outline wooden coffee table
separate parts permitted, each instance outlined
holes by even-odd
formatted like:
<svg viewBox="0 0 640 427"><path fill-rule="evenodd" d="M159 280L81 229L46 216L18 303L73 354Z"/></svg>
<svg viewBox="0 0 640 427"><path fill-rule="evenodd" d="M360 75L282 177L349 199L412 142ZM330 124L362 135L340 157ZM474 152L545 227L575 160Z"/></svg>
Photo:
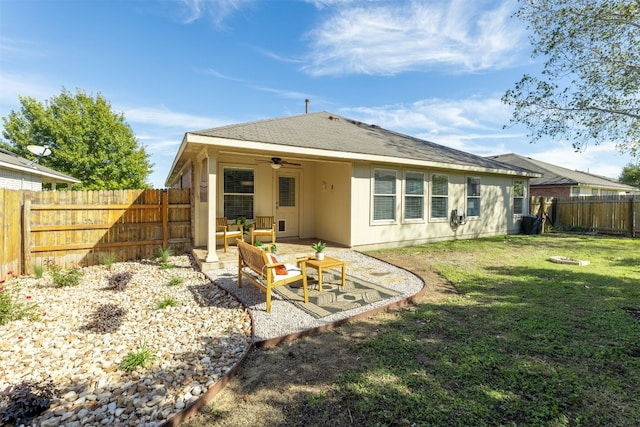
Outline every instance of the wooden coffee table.
<svg viewBox="0 0 640 427"><path fill-rule="evenodd" d="M341 284L344 288L346 277L346 262L334 258L326 257L322 260L318 260L310 258L304 261L307 267L310 267L318 271L318 287L319 291L322 291L322 274L323 270L330 269L334 269L341 268Z"/></svg>

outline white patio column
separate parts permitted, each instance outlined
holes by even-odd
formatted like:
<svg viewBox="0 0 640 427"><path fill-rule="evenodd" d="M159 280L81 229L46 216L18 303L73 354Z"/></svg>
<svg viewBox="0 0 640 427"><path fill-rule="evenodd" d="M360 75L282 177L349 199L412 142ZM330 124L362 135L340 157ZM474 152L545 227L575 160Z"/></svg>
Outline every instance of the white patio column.
<svg viewBox="0 0 640 427"><path fill-rule="evenodd" d="M207 250L208 250L206 262L217 262L218 260L216 249L216 238L217 186L217 157L211 153L208 153L208 186L207 184L208 196L207 221L208 227ZM206 171L202 171L202 173L206 173Z"/></svg>

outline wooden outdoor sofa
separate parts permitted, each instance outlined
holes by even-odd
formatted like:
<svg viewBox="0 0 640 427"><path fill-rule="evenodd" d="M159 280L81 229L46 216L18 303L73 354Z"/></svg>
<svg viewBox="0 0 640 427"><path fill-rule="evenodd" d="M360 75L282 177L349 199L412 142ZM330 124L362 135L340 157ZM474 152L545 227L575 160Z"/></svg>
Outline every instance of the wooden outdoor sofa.
<svg viewBox="0 0 640 427"><path fill-rule="evenodd" d="M278 262L274 254L269 253L257 247L238 239L237 241L238 255L238 287L242 287L242 279L245 278L266 294L266 312L271 313L271 290L279 286L302 280L304 298L304 302L308 303L309 298L307 284L306 265L303 261L307 259L299 259L296 264Z"/></svg>

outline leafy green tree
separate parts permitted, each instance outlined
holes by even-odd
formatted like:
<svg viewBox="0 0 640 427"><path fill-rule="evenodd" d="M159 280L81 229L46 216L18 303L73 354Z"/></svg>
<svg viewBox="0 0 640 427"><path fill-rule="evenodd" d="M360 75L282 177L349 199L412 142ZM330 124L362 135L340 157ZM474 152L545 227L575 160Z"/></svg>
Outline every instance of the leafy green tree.
<svg viewBox="0 0 640 427"><path fill-rule="evenodd" d="M630 163L629 162L622 170L619 180L622 183L639 188L640 188L640 163L635 165Z"/></svg>
<svg viewBox="0 0 640 427"><path fill-rule="evenodd" d="M10 146L12 151L26 158L33 159L34 155L25 148L31 144L50 147L52 155L40 159L38 163L77 178L83 182L73 185L73 189L130 189L147 188L146 179L151 172L152 165L144 147L139 144L130 127L125 121L123 114L113 113L109 102L99 94L95 97L88 95L79 89L74 95L63 88L62 93L43 103L29 97L20 97L21 109L2 118L4 126L3 135L6 139L5 146Z"/></svg>
<svg viewBox="0 0 640 427"><path fill-rule="evenodd" d="M542 73L538 76L526 75L503 95L503 102L514 107L512 122L525 124L529 129L533 143L543 136L564 137L571 141L576 151L591 143L616 141L618 151L634 156L640 154L640 41L640 2L634 0L519 0L519 8L515 15L529 24L531 42L534 47L533 57L545 57Z"/></svg>

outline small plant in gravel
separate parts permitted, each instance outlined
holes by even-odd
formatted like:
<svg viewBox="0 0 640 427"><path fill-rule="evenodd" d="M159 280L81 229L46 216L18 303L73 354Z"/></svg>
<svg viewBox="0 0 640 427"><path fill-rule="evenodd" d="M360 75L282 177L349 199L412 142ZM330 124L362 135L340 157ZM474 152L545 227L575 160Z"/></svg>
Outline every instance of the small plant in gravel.
<svg viewBox="0 0 640 427"><path fill-rule="evenodd" d="M100 256L100 262L109 270L111 270L113 264L116 260L116 255L111 252L107 252L109 253L105 253Z"/></svg>
<svg viewBox="0 0 640 427"><path fill-rule="evenodd" d="M15 279L14 281L4 284L0 288L0 325L6 324L12 321L27 318L32 321L38 321L41 317L41 312L39 306L31 301L32 297L28 294L25 298L27 302L21 302L21 297L17 294L21 283Z"/></svg>
<svg viewBox="0 0 640 427"><path fill-rule="evenodd" d="M157 309L164 309L168 307L176 306L179 304L178 303L175 299L171 298L165 298L157 303L156 306Z"/></svg>
<svg viewBox="0 0 640 427"><path fill-rule="evenodd" d="M160 260L160 268L163 269L169 269L174 267L173 265L168 262L169 258L172 254L172 250L168 247L166 248L160 248L158 256Z"/></svg>
<svg viewBox="0 0 640 427"><path fill-rule="evenodd" d="M40 383L26 381L14 386L9 387L0 393L0 423L3 425L15 425L26 424L32 418L40 414L51 406L52 399L57 391L54 387L53 382L49 379L48 381Z"/></svg>
<svg viewBox="0 0 640 427"><path fill-rule="evenodd" d="M161 263L159 268L162 270L166 270L171 269L175 267L173 264L169 263Z"/></svg>
<svg viewBox="0 0 640 427"><path fill-rule="evenodd" d="M145 368L149 367L152 362L157 358L147 347L147 341L141 342L137 351L130 352L124 356L120 364L120 367L127 372L131 372L135 370L139 367Z"/></svg>
<svg viewBox="0 0 640 427"><path fill-rule="evenodd" d="M161 262L164 263L168 262L168 258L172 255L172 251L171 251L170 247L166 247L168 248L160 248L158 253L158 257L159 257Z"/></svg>
<svg viewBox="0 0 640 427"><path fill-rule="evenodd" d="M99 305L99 307L92 313L92 320L81 328L81 330L87 330L100 333L107 333L116 331L120 326L122 322L122 319L126 313L126 310L116 304L110 303Z"/></svg>
<svg viewBox="0 0 640 427"><path fill-rule="evenodd" d="M183 283L183 278L179 277L172 277L169 282L168 285L169 286L175 286L179 285Z"/></svg>
<svg viewBox="0 0 640 427"><path fill-rule="evenodd" d="M47 264L50 270L53 281L57 286L62 287L78 286L82 277L82 271L79 267L75 267L68 269L64 269L59 266L53 262L49 261Z"/></svg>
<svg viewBox="0 0 640 427"><path fill-rule="evenodd" d="M116 290L121 292L125 290L128 284L132 278L132 274L129 272L121 272L113 274L109 278L109 285Z"/></svg>
<svg viewBox="0 0 640 427"><path fill-rule="evenodd" d="M42 278L44 273L44 268L42 264L38 264L34 263L33 266L34 276L38 279Z"/></svg>

